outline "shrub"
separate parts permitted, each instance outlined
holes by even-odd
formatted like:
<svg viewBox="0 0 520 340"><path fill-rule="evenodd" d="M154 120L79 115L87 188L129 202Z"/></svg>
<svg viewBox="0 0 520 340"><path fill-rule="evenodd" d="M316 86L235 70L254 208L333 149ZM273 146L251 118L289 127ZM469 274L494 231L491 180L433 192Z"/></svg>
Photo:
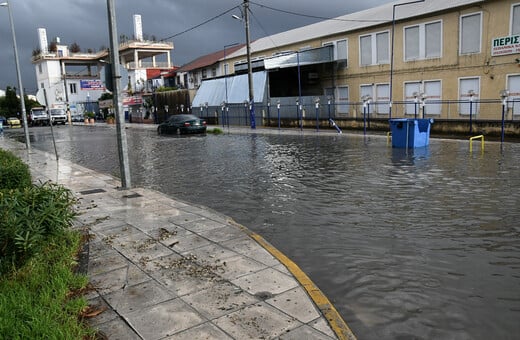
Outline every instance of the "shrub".
<svg viewBox="0 0 520 340"><path fill-rule="evenodd" d="M75 215L73 207L76 202L72 194L68 189L50 182L46 182L19 190L15 189L0 191L0 274L12 266L18 267L34 254L42 248L49 236L56 235L62 232L70 226Z"/></svg>
<svg viewBox="0 0 520 340"><path fill-rule="evenodd" d="M0 149L0 190L5 189L22 189L31 186L32 182L30 171L28 166L24 163L12 153L8 151Z"/></svg>

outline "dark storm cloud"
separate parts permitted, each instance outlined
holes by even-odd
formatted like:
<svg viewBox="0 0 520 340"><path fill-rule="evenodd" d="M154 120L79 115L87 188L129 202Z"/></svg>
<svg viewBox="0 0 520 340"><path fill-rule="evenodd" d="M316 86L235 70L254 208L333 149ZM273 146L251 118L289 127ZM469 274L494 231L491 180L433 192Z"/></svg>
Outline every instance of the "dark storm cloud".
<svg viewBox="0 0 520 340"><path fill-rule="evenodd" d="M244 25L239 21L232 19L231 14L240 15L241 0L115 0L118 34L132 37L133 31L132 14L140 14L142 18L143 34L161 39L172 37L175 48L171 57L176 65L181 65L202 55L223 49L223 45L245 42ZM34 67L31 63L32 52L39 47L37 29L41 27L46 29L49 42L58 36L62 44L69 45L76 42L83 50L90 49L97 50L108 45L107 0L9 0L14 20L23 84L27 93L35 93L37 87ZM328 0L320 1L302 0L294 2L271 0L257 0L251 2L251 34L254 39L320 21L321 20L272 10L262 6L272 7L286 11L320 17L334 17L354 12L389 2L391 0L368 0L360 1ZM17 84L8 12L6 7L0 7L0 89ZM177 34L229 10L233 10L196 29L177 36Z"/></svg>

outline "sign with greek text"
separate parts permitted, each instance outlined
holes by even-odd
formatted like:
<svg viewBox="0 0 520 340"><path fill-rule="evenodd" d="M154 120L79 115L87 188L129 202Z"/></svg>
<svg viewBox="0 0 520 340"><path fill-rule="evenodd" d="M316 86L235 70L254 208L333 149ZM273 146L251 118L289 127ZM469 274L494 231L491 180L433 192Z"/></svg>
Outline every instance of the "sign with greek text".
<svg viewBox="0 0 520 340"><path fill-rule="evenodd" d="M492 41L492 46L491 55L496 56L507 55L520 53L520 35L515 35L513 36L509 36L505 37L495 38Z"/></svg>
<svg viewBox="0 0 520 340"><path fill-rule="evenodd" d="M81 90L105 90L105 87L101 80L80 80L80 84Z"/></svg>

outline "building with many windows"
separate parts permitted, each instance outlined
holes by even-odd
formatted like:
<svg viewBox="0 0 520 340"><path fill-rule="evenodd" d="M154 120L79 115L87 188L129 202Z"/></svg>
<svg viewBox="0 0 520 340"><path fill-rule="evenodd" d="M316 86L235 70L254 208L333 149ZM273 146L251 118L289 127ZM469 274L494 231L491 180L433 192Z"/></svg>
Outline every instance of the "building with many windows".
<svg viewBox="0 0 520 340"><path fill-rule="evenodd" d="M500 91L508 89L506 119L513 120L520 119L520 0L426 0L422 1L398 1L259 39L251 43L252 63L256 86L263 87L262 91L255 90L255 101L260 106L277 103L287 107L297 102L308 108L319 100L322 104L332 101L336 118L359 118L367 109L372 118L407 117L421 115L441 120L499 120L501 113ZM224 91L236 101L225 101L230 104L247 101L247 92L237 87L227 87L247 70L246 49L242 48L227 56L233 75L224 82L220 78L203 81L193 103L195 107L207 102L218 107L224 100ZM218 90L226 85L226 91Z"/></svg>

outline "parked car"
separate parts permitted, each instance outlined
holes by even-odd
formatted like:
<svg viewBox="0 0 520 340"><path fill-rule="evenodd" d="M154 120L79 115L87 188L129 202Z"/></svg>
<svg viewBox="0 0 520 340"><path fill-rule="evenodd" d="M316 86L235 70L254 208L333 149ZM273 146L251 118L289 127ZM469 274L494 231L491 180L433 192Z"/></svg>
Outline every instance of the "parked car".
<svg viewBox="0 0 520 340"><path fill-rule="evenodd" d="M15 117L11 117L7 118L7 125L11 128L21 128L21 124L19 119Z"/></svg>
<svg viewBox="0 0 520 340"><path fill-rule="evenodd" d="M29 122L31 126L42 125L48 125L49 123L49 119L46 110L42 107L36 107L32 108L30 113L29 116Z"/></svg>
<svg viewBox="0 0 520 340"><path fill-rule="evenodd" d="M59 124L63 124L64 125L67 121L67 115L64 109L51 109L50 111L50 115L51 121L53 125Z"/></svg>
<svg viewBox="0 0 520 340"><path fill-rule="evenodd" d="M74 122L83 122L84 120L84 115L81 113L75 113L71 115L71 121Z"/></svg>
<svg viewBox="0 0 520 340"><path fill-rule="evenodd" d="M160 124L157 128L158 134L184 134L201 133L205 133L207 128L206 121L194 115L186 114L179 115L175 115L170 118L166 121Z"/></svg>

